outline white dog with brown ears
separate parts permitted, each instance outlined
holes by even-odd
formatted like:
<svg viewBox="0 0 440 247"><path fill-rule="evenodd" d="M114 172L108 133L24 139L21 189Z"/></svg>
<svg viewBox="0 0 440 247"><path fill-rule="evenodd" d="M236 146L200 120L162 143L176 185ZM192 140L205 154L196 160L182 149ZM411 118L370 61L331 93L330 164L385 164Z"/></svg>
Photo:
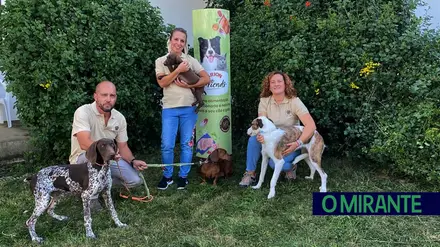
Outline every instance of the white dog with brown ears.
<svg viewBox="0 0 440 247"><path fill-rule="evenodd" d="M261 171L257 185L251 187L254 189L259 189L263 183L268 164L269 158L273 160L275 165L274 171L270 185L270 192L267 199L273 198L275 195L275 187L283 166L284 164L282 153L286 148L286 144L297 141L301 135L304 128L303 126L294 126L279 128L277 128L271 120L264 116L260 116L252 121L252 126L248 129L247 134L251 136L259 134L264 137L264 142L262 145L262 158ZM327 185L327 175L323 170L321 166L321 159L324 148L324 142L322 137L316 130L308 143L304 144L298 148L302 148L306 152L295 158L293 162L295 164L304 159L309 166L311 171L310 176L307 176L306 179L313 179L315 171L317 170L321 178L320 192L327 192L326 183Z"/></svg>

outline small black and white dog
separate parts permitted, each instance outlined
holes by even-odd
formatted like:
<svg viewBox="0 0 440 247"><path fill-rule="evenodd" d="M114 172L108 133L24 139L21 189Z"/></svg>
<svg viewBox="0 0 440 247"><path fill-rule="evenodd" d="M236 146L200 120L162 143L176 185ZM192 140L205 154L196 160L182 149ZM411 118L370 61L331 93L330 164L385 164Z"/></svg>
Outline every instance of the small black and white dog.
<svg viewBox="0 0 440 247"><path fill-rule="evenodd" d="M67 194L79 194L82 198L84 214L84 223L86 230L86 237L91 238L97 238L92 230L91 223L90 203L92 199L96 199L101 192L105 201L106 205L109 209L113 220L118 227L123 227L127 226L118 219L110 193L112 184L111 171L109 165L109 160L114 160L117 153L117 145L115 141L111 139L101 139L91 144L86 153L87 163L66 165L57 165L44 168L35 175L26 179L30 182L31 187L35 200L35 208L31 216L26 222L32 241L40 243L44 240L35 233L35 225L38 217L47 210L47 213L52 217L61 221L68 220L67 216L58 215L53 211L60 198Z"/></svg>
<svg viewBox="0 0 440 247"><path fill-rule="evenodd" d="M206 39L201 37L198 38L200 51L201 63L205 70L209 71L212 70L216 70L218 65L218 57L221 56L220 45L220 36L216 36L216 37L210 39Z"/></svg>

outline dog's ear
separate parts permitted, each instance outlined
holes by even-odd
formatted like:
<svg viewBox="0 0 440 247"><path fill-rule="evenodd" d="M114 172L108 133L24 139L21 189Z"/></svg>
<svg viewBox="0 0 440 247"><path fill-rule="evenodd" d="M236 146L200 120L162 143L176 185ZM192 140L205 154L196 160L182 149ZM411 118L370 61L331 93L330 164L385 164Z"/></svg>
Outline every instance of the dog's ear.
<svg viewBox="0 0 440 247"><path fill-rule="evenodd" d="M232 160L231 154L230 156L225 149L221 148L220 147L219 154L219 159L225 160L229 161Z"/></svg>
<svg viewBox="0 0 440 247"><path fill-rule="evenodd" d="M261 128L265 125L263 125L263 121L262 120L258 118L257 120L257 124L259 128Z"/></svg>
<svg viewBox="0 0 440 247"><path fill-rule="evenodd" d="M86 152L86 156L87 160L93 164L95 164L97 159L97 147L98 141L94 141L87 150Z"/></svg>
<svg viewBox="0 0 440 247"><path fill-rule="evenodd" d="M118 152L118 144L116 139L113 139L114 145L115 154L119 153Z"/></svg>
<svg viewBox="0 0 440 247"><path fill-rule="evenodd" d="M211 162L218 162L219 160L219 153L218 149L216 149L209 155L208 160Z"/></svg>
<svg viewBox="0 0 440 247"><path fill-rule="evenodd" d="M216 40L220 40L221 37L219 36L217 36L212 39Z"/></svg>
<svg viewBox="0 0 440 247"><path fill-rule="evenodd" d="M170 65L170 62L171 58L169 54L166 58L166 59L163 64L166 66Z"/></svg>

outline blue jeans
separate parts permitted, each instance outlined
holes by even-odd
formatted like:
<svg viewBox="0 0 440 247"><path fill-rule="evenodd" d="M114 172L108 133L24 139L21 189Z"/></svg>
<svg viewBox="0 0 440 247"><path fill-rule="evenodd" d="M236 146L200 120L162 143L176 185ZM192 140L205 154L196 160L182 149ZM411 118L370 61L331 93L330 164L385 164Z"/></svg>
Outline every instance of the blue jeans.
<svg viewBox="0 0 440 247"><path fill-rule="evenodd" d="M112 180L112 185L116 187L121 187L125 185L130 188L132 188L143 184L143 180L138 176L139 172L132 167L129 163L121 158L117 163L113 161L109 163L110 165ZM88 162L85 152L78 156L77 161L78 164Z"/></svg>
<svg viewBox="0 0 440 247"><path fill-rule="evenodd" d="M161 144L162 158L162 164L174 164L174 149L176 140L177 132L180 131L180 142L181 148L180 163L189 163L192 161L195 125L198 117L195 111L195 107L188 106L188 107L167 108L162 110L162 134L161 136L162 140ZM186 178L190 171L191 165L181 166L179 172L179 177ZM165 166L163 174L166 178L171 178L173 174L173 166Z"/></svg>
<svg viewBox="0 0 440 247"><path fill-rule="evenodd" d="M257 163L261 155L262 144L258 142L256 136L251 136L248 141L247 152L246 167L246 171L255 171L257 167ZM301 150L297 150L297 151L291 153L286 156L283 157L283 158L285 162L283 166L282 171L286 171L291 170L293 166L292 163L295 158L299 155L301 154ZM274 167L274 163L272 159L269 159L269 166L273 169Z"/></svg>

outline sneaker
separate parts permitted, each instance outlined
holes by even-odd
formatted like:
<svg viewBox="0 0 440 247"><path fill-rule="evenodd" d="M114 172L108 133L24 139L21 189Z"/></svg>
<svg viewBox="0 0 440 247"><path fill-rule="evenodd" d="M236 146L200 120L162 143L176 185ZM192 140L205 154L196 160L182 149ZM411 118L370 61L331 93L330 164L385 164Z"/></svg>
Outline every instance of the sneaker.
<svg viewBox="0 0 440 247"><path fill-rule="evenodd" d="M187 178L179 177L178 180L177 185L177 189L180 190L186 189L186 185L189 183Z"/></svg>
<svg viewBox="0 0 440 247"><path fill-rule="evenodd" d="M250 173L246 172L245 172L241 181L239 184L239 186L243 187L247 187L255 183L256 181L255 174L253 177Z"/></svg>
<svg viewBox="0 0 440 247"><path fill-rule="evenodd" d="M161 190L165 190L167 189L169 185L173 184L173 179L171 178L167 178L164 176L163 176L159 183L157 187L157 189Z"/></svg>

